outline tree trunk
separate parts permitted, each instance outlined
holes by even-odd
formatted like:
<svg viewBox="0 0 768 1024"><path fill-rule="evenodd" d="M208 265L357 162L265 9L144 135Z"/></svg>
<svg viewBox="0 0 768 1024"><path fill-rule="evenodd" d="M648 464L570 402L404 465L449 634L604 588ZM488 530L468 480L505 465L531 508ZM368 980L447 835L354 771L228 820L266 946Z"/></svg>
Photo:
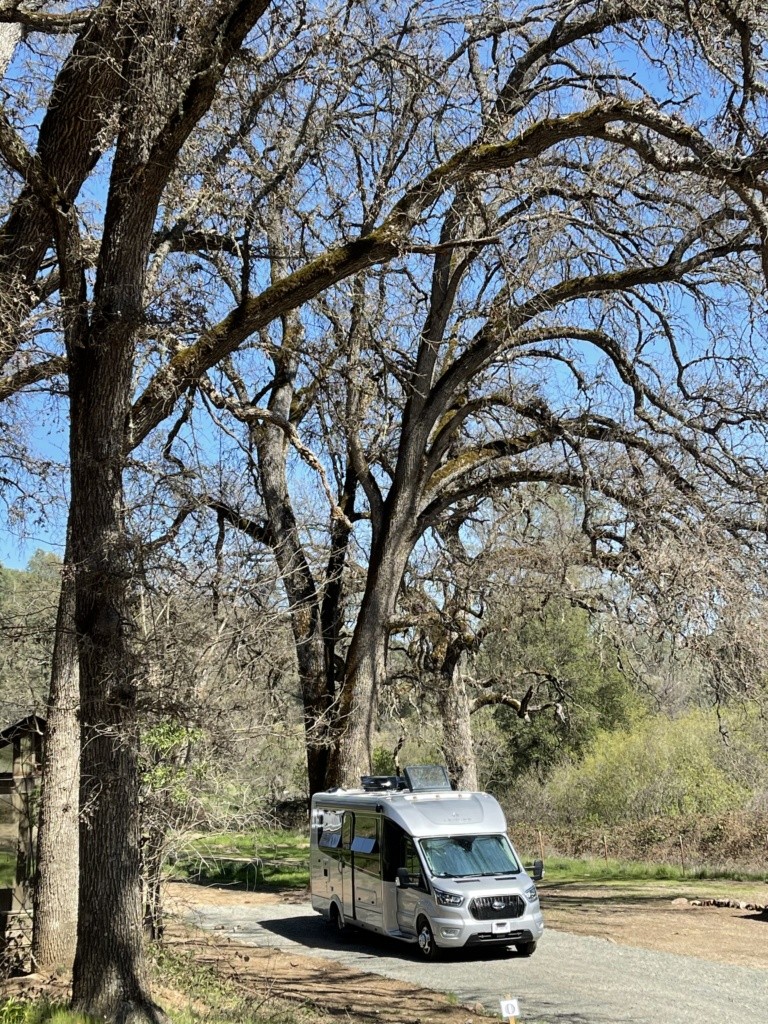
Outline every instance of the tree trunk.
<svg viewBox="0 0 768 1024"><path fill-rule="evenodd" d="M404 571L413 546L412 534L416 515L392 515L384 518L385 528L382 536L372 547L366 589L347 658L346 671L337 714L337 739L329 765L329 785L358 786L360 775L371 771L372 736L375 725L379 686L386 676L390 624ZM397 496L393 495L389 505L399 512ZM414 504L411 494L402 503L407 506Z"/></svg>
<svg viewBox="0 0 768 1024"><path fill-rule="evenodd" d="M87 344L70 347L71 455L71 512L73 559L76 566L76 624L79 641L82 721L80 889L77 951L73 973L73 1008L108 1020L157 1019L157 1012L148 995L143 952L142 927L138 734L136 699L140 664L128 605L127 584L129 572L123 516L122 476L124 427L129 405L132 347L118 322L88 336Z"/></svg>
<svg viewBox="0 0 768 1024"><path fill-rule="evenodd" d="M438 706L442 721L443 733L442 751L451 782L459 790L476 791L478 786L476 762L470 724L470 705L464 682L460 670L460 658L452 659L443 667L442 684L438 698Z"/></svg>
<svg viewBox="0 0 768 1024"><path fill-rule="evenodd" d="M78 651L75 629L75 583L68 544L62 577L53 656L44 753L37 847L37 879L35 888L32 955L37 969L71 968L75 952L77 919L79 855L79 772L80 744Z"/></svg>
<svg viewBox="0 0 768 1024"><path fill-rule="evenodd" d="M375 611L366 615L361 612L347 659L347 667L338 716L339 737L330 762L328 784L354 787L359 785L361 775L370 772L372 757L372 738L379 685L386 673L389 615L384 618Z"/></svg>
<svg viewBox="0 0 768 1024"><path fill-rule="evenodd" d="M287 479L286 465L288 442L283 429L273 424L266 423L254 428L253 433L257 451L260 483L267 516L271 544L288 600L302 693L308 778L310 795L325 788L330 750L331 709L334 701L333 683L326 670L326 654L323 634L320 595L306 555L295 517ZM283 320L284 341L287 351L275 362L275 382L269 400L270 411L288 421L290 417L297 363L293 350L296 339L291 336L296 327L290 317Z"/></svg>
<svg viewBox="0 0 768 1024"><path fill-rule="evenodd" d="M16 47L21 39L21 25L10 23L4 23L0 25L0 79L4 78L15 52Z"/></svg>
<svg viewBox="0 0 768 1024"><path fill-rule="evenodd" d="M285 472L285 437L278 427L266 426L261 429L258 444L260 477L274 551L290 607L290 617L297 658L303 705L308 778L310 795L325 788L330 748L329 736L330 716L333 694L329 692L322 630L320 601L314 579L303 548L292 509Z"/></svg>

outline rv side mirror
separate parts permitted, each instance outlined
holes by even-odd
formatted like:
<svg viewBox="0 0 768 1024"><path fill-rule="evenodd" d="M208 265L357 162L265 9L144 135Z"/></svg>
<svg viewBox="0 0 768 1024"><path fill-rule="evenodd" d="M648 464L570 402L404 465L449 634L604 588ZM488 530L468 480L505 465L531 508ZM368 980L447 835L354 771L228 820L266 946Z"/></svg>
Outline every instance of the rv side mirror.
<svg viewBox="0 0 768 1024"><path fill-rule="evenodd" d="M542 859L538 859L534 861L533 867L533 871L532 876L534 881L539 881L543 878L544 874L544 865Z"/></svg>
<svg viewBox="0 0 768 1024"><path fill-rule="evenodd" d="M397 869L395 882L397 887L404 888L408 888L410 885L410 875L408 869L403 867Z"/></svg>

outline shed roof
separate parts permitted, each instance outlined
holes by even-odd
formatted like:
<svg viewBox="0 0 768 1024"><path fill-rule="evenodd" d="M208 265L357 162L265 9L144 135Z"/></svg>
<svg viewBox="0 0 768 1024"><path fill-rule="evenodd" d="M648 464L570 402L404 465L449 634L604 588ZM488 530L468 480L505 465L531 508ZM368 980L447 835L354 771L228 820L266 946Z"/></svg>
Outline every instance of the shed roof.
<svg viewBox="0 0 768 1024"><path fill-rule="evenodd" d="M34 734L43 736L45 733L46 723L45 719L35 714L30 714L4 728L0 733L0 748L8 745L23 735Z"/></svg>

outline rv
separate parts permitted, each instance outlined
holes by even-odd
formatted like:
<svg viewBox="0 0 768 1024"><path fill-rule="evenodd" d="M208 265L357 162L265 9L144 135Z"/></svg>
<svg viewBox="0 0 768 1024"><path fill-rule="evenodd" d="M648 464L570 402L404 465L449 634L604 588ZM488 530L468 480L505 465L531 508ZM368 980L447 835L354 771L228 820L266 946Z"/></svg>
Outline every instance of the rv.
<svg viewBox="0 0 768 1024"><path fill-rule="evenodd" d="M454 791L443 766L425 765L405 768L403 776L364 776L359 789L316 793L311 804L310 879L312 906L343 932L351 925L415 944L423 957L433 959L440 950L491 945L513 946L522 956L531 956L544 929L536 884L544 869L538 860L530 877L506 834L506 821L498 802L489 794Z"/></svg>

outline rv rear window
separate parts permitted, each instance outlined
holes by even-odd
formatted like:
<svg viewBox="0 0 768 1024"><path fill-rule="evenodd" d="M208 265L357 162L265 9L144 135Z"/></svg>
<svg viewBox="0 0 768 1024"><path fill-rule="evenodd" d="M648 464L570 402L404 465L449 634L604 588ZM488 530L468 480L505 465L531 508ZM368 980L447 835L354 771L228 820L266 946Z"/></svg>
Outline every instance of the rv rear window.
<svg viewBox="0 0 768 1024"><path fill-rule="evenodd" d="M341 834L338 832L331 832L325 831L321 836L319 842L319 847L334 848L340 847L341 842Z"/></svg>

